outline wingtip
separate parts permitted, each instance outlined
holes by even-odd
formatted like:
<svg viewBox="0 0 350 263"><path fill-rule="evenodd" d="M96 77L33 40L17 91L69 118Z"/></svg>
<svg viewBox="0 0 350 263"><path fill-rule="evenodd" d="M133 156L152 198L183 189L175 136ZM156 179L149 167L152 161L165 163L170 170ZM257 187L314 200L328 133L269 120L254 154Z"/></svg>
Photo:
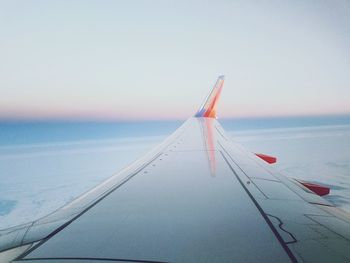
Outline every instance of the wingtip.
<svg viewBox="0 0 350 263"><path fill-rule="evenodd" d="M201 107L195 115L195 117L203 117L216 118L216 106L219 99L224 82L225 77L224 75L220 75L217 80L209 95Z"/></svg>

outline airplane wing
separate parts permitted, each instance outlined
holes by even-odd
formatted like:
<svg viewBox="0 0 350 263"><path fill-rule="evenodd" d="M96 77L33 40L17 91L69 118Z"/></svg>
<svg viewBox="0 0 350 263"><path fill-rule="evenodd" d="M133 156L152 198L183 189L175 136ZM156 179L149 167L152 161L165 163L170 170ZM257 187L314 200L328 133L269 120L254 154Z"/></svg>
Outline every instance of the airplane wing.
<svg viewBox="0 0 350 263"><path fill-rule="evenodd" d="M350 262L350 215L337 208L310 190L307 185L287 178L270 167L265 161L274 162L268 156L252 154L228 137L216 118L216 106L225 78L220 76L213 89L198 112L186 122L159 146L144 157L62 208L47 216L29 224L0 231L0 262L52 263L87 262L224 262Z"/></svg>

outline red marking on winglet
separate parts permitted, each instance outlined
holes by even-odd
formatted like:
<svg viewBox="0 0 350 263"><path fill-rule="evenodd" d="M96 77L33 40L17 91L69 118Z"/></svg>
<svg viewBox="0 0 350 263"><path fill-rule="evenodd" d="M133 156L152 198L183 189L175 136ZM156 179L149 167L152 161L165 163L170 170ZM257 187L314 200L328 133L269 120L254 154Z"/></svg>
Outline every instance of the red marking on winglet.
<svg viewBox="0 0 350 263"><path fill-rule="evenodd" d="M218 79L210 93L201 107L195 115L195 117L197 117L216 118L216 106L220 96L223 87L224 81L224 76L219 76Z"/></svg>
<svg viewBox="0 0 350 263"><path fill-rule="evenodd" d="M271 156L263 154L257 153L254 154L266 162L270 164L276 163L277 159L276 157Z"/></svg>
<svg viewBox="0 0 350 263"><path fill-rule="evenodd" d="M307 188L316 194L320 196L324 196L329 194L330 192L330 188L325 186L320 185L308 182L299 180L296 180L300 183L305 187Z"/></svg>

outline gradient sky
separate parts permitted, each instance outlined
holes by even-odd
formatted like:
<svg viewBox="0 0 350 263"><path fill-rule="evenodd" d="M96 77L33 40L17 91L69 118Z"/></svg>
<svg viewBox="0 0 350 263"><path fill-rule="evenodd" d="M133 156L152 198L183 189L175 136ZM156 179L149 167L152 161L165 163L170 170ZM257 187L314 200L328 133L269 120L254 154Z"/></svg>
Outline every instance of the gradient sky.
<svg viewBox="0 0 350 263"><path fill-rule="evenodd" d="M145 119L186 118L194 113L200 105L219 74L226 74L226 80L218 112L219 116L227 117L337 114L350 114L350 2L338 0L320 1L125 1L20 1L0 1L0 118L54 118Z"/></svg>

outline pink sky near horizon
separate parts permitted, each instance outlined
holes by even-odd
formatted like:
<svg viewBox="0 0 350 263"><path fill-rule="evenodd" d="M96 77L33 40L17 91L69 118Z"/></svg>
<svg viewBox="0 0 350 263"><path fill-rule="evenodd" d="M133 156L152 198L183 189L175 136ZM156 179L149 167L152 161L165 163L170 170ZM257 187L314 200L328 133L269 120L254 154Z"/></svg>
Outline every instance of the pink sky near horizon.
<svg viewBox="0 0 350 263"><path fill-rule="evenodd" d="M184 120L194 115L197 110L197 107L187 107L183 109L166 109L159 111L154 109L146 110L141 107L135 107L133 111L122 111L117 109L79 109L69 109L63 110L59 108L57 109L44 110L38 109L37 110L29 109L22 110L18 109L8 112L4 111L0 109L0 120L81 120L87 121L92 120L102 121L137 120ZM350 115L350 111L332 110L323 111L319 109L309 110L305 114L305 109L292 109L289 111L278 110L275 106L273 109L266 108L259 112L254 108L245 107L238 110L237 106L229 107L226 104L226 109L222 106L218 105L218 118L239 118L282 117L329 116Z"/></svg>

